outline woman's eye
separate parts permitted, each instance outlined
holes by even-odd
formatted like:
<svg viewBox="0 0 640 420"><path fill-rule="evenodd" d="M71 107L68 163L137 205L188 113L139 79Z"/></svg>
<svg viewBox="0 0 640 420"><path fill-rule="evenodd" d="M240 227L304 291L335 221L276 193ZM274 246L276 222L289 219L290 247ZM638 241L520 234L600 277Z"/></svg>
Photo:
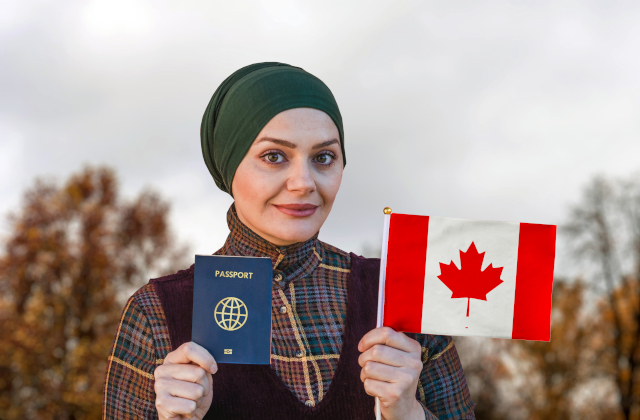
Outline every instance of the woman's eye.
<svg viewBox="0 0 640 420"><path fill-rule="evenodd" d="M282 155L281 155L277 153L270 153L265 156L267 160L271 163L278 163L282 161Z"/></svg>
<svg viewBox="0 0 640 420"><path fill-rule="evenodd" d="M332 162L333 157L329 154L324 153L326 154L321 154L316 157L316 161L319 163L324 164L328 164Z"/></svg>

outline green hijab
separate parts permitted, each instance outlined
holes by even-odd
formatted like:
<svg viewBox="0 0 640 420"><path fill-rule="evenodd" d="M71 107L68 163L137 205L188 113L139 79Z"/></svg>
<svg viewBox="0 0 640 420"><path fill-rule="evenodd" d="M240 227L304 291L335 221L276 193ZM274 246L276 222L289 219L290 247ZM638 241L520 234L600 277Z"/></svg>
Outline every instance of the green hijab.
<svg viewBox="0 0 640 420"><path fill-rule="evenodd" d="M222 190L232 195L231 187L236 170L255 139L264 126L279 113L290 109L304 107L318 109L329 115L339 130L344 165L346 165L342 119L338 106L329 88L319 79L300 68L277 62L266 62L253 64L239 69L227 78L216 90L205 111L201 126L201 143L204 160L218 187Z"/></svg>

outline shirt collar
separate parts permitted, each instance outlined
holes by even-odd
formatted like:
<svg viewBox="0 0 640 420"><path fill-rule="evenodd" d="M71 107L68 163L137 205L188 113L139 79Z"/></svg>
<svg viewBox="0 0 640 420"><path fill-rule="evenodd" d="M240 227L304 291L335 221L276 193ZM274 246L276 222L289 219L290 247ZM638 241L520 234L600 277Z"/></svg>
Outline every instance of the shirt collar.
<svg viewBox="0 0 640 420"><path fill-rule="evenodd" d="M308 276L318 265L324 257L324 250L317 233L307 241L279 247L262 238L245 225L238 217L234 204L232 204L227 214L227 221L230 232L221 253L228 255L244 256L267 257L271 259L272 263L275 286L282 288L289 282Z"/></svg>

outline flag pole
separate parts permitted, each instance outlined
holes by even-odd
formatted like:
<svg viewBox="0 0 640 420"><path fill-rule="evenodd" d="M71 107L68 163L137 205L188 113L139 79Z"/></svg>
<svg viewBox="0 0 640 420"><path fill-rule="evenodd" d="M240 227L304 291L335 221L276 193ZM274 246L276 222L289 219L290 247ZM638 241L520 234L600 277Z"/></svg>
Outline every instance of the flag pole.
<svg viewBox="0 0 640 420"><path fill-rule="evenodd" d="M379 281L378 303L376 329L383 326L384 312L384 297L387 256L388 232L389 232L390 220L392 209L386 206L383 211L384 213L384 219L383 234L381 252L380 274ZM379 398L376 396L375 401L376 420L381 420L381 410Z"/></svg>

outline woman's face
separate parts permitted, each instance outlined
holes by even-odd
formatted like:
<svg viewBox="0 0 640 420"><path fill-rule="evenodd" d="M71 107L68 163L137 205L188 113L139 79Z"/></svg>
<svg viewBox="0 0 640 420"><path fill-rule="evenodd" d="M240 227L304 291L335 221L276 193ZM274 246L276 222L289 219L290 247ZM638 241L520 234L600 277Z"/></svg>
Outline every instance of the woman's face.
<svg viewBox="0 0 640 420"><path fill-rule="evenodd" d="M330 212L340 186L343 170L343 157L341 152L339 131L330 117L322 111L309 108L296 108L279 113L260 132L236 171L232 185L232 190L238 215L241 221L257 234L274 244L280 246L306 241L319 231Z"/></svg>

